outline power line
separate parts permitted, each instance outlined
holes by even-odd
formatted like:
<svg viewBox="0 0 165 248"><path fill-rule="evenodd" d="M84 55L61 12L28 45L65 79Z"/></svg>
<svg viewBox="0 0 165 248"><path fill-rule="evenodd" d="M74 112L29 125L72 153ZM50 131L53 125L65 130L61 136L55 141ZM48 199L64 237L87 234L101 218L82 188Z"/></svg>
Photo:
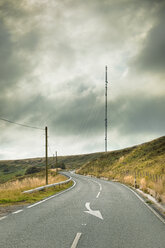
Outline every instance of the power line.
<svg viewBox="0 0 165 248"><path fill-rule="evenodd" d="M54 155L51 149L50 145L49 143L48 148L49 150L52 155Z"/></svg>
<svg viewBox="0 0 165 248"><path fill-rule="evenodd" d="M20 123L19 123L5 119L0 117L0 120L11 123L12 124L13 124L25 127L34 129L45 130L42 128L36 127L24 124Z"/></svg>

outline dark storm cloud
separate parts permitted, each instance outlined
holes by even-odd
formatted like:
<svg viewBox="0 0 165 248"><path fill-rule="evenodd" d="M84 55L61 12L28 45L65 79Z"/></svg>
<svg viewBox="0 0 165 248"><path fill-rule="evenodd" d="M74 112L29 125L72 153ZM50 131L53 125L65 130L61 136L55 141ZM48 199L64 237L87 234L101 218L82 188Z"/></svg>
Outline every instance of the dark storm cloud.
<svg viewBox="0 0 165 248"><path fill-rule="evenodd" d="M29 122L37 123L37 120L43 120L42 126L48 124L51 132L60 136L73 136L78 134L82 137L88 134L92 136L96 136L104 132L104 103L103 99L98 98L99 92L95 91L95 92L88 91L85 95L79 93L79 97L74 97L71 99L67 99L62 102L58 101L50 100L45 101L42 97L38 97L29 103L30 105L27 109L33 106L33 112L29 116ZM122 96L108 103L108 122L109 130L118 130L118 133L122 135L138 135L153 134L160 135L164 132L165 118L165 100L163 96L154 96L150 97L144 94L145 95L139 94L131 96ZM25 113L26 109L25 106L21 111Z"/></svg>
<svg viewBox="0 0 165 248"><path fill-rule="evenodd" d="M2 21L0 23L0 76L1 74L0 79L1 92L3 88L6 88L13 84L17 83L17 80L24 76L27 70L26 68L27 64L26 65L26 60L24 61L25 60L19 58L16 52L15 47L11 39L11 37L10 33L7 29Z"/></svg>
<svg viewBox="0 0 165 248"><path fill-rule="evenodd" d="M88 86L88 82L86 83L79 83L80 78L76 78L74 82L79 82L70 93L66 96L64 91L64 95L61 94L60 98L56 98L50 99L38 94L34 95L33 97L29 98L23 100L22 97L16 98L15 97L9 98L5 96L0 98L1 111L1 115L10 117L10 120L19 122L23 123L36 125L42 127L48 125L52 133L54 133L57 135L64 135L73 136L79 133L83 136L84 134L88 132L92 135L96 135L96 131L98 133L102 132L102 128L104 121L104 102L102 98L98 97L100 95L100 91L98 91L94 88ZM71 82L66 84L66 92L70 90Z"/></svg>
<svg viewBox="0 0 165 248"><path fill-rule="evenodd" d="M155 18L156 20L154 25L150 30L148 33L147 37L145 38L143 46L139 54L134 58L133 57L132 64L136 67L134 68L144 72L157 73L164 73L165 65L165 13L165 2L163 1L158 1L156 6L155 7ZM157 4L160 3L159 5Z"/></svg>
<svg viewBox="0 0 165 248"><path fill-rule="evenodd" d="M146 95L138 94L133 96L127 96L116 99L114 102L110 103L111 109L110 115L111 123L111 128L117 128L120 134L124 135L135 134L133 135L145 134L149 134L151 133L159 135L164 132L165 118L165 100L164 96L151 96Z"/></svg>
<svg viewBox="0 0 165 248"><path fill-rule="evenodd" d="M104 134L104 85L99 84L99 80L102 84L104 80L101 73L104 69L104 62L113 63L118 67L116 79L112 88L116 90L116 96L108 104L108 121L109 130L125 137L133 134L135 138L140 134L152 134L161 135L164 130L164 106L165 102L162 96L156 96L152 94L140 93L138 88L132 80L132 89L128 88L132 78L126 77L122 87L130 93L123 97L120 87L119 77L126 68L128 60L137 51L138 53L130 65L130 70L135 68L136 82L138 81L137 70L144 71L150 71L154 73L162 72L165 62L164 1L144 0L83 0L44 1L12 0L0 0L0 104L1 108L0 115L5 118L14 121L41 127L48 126L52 137L58 136L63 139L69 139L77 135L81 138L85 137L88 143L88 136L92 136L93 140L97 140L99 135ZM148 26L152 27L148 33ZM137 92L133 93L136 86ZM145 40L143 34L147 34ZM110 72L110 78L114 74Z"/></svg>
<svg viewBox="0 0 165 248"><path fill-rule="evenodd" d="M47 124L51 133L57 136L74 136L78 134L82 137L87 135L95 136L104 133L104 92L92 87L87 87L88 82L84 83L79 83L69 95L63 95L59 98L50 99L38 94L23 101L21 99L13 98L9 101L4 98L1 99L0 104L3 111L4 115L10 116L11 120L23 122L23 123L36 125L43 128L44 128ZM164 132L165 118L165 100L163 96L149 96L145 94L141 94L137 92L137 94L131 96L127 95L118 97L108 102L108 129L113 131L117 130L120 135L126 135L153 134L160 135ZM66 85L66 91L70 89L70 83ZM76 81L80 81L78 77Z"/></svg>
<svg viewBox="0 0 165 248"><path fill-rule="evenodd" d="M163 96L155 97L157 96L150 97L146 95L137 94L133 96L127 96L116 99L112 102L109 102L109 111L108 115L109 123L109 130L117 130L122 135L127 135L132 134L136 135L147 134L153 133L159 135L164 131L165 119L165 100ZM86 131L93 135L100 134L104 132L104 103L97 98L97 93L93 94L90 93L84 97L80 95L79 99L64 104L58 113L54 115L51 121L58 132L65 134L69 133L73 135L81 131L82 137Z"/></svg>
<svg viewBox="0 0 165 248"><path fill-rule="evenodd" d="M104 116L103 114L104 110L103 103L96 99L96 95L94 94L88 94L90 95L82 96L81 95L74 101L69 101L64 104L59 108L57 113L56 113L50 117L49 121L51 121L51 125L53 129L53 126L57 134L72 135L76 135L79 133L83 136L84 134L88 132L92 135L98 135L101 131L102 133L102 127Z"/></svg>
<svg viewBox="0 0 165 248"><path fill-rule="evenodd" d="M23 34L18 34L21 30L21 26L26 26L31 19L30 18L31 14L35 14L34 11L30 12L26 10L25 5L25 1L23 1L21 5L20 1L2 1L0 4L0 80L1 94L4 89L9 90L11 88L15 88L20 82L29 76L33 72L34 68L34 59L32 59L32 54L29 52L33 52L33 56L35 55L34 53L39 44L40 36L40 32L38 27L32 26L26 30L22 28Z"/></svg>
<svg viewBox="0 0 165 248"><path fill-rule="evenodd" d="M21 4L19 0L1 0L0 5L0 13L1 17L6 18L12 17L15 18L25 18L23 17L27 16L28 12L26 11L24 7L25 1L23 0L21 2Z"/></svg>
<svg viewBox="0 0 165 248"><path fill-rule="evenodd" d="M39 48L39 44L41 40L40 41L42 34L41 36L40 30L36 29L32 30L31 30L21 37L22 38L18 40L16 45L18 49L21 48L25 50L25 52L34 52Z"/></svg>

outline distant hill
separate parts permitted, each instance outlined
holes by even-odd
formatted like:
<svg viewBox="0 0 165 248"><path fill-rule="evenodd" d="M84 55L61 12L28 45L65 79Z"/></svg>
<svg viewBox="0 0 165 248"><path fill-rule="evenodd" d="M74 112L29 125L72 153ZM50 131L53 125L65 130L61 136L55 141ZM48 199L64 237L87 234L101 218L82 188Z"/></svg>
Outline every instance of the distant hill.
<svg viewBox="0 0 165 248"><path fill-rule="evenodd" d="M155 140L139 145L132 147L110 152L104 153L104 152L88 154L79 155L63 156L58 156L58 168L64 162L66 169L79 169L78 172L82 174L89 174L94 175L98 177L102 177L113 178L117 176L122 173L125 173L137 171L142 171L146 172L155 173L162 176L165 172L165 135ZM27 169L33 166L43 169L45 168L45 158L27 158L29 159L9 160L0 160L0 183L2 183L12 179L19 178L24 175ZM49 157L49 167L56 167L55 161L53 157Z"/></svg>
<svg viewBox="0 0 165 248"><path fill-rule="evenodd" d="M29 158L27 159L7 160L1 160L0 163L0 183L3 183L9 180L22 177L25 173L27 169L34 166L38 168L44 169L45 167L45 158ZM58 162L57 167L60 167L60 165L65 164L66 169L75 169L79 168L86 163L101 156L102 153L95 153L91 154L78 155L64 156L59 156L58 158ZM49 168L54 167L56 167L56 163L54 158L53 160L53 157L49 157L48 161L49 165Z"/></svg>

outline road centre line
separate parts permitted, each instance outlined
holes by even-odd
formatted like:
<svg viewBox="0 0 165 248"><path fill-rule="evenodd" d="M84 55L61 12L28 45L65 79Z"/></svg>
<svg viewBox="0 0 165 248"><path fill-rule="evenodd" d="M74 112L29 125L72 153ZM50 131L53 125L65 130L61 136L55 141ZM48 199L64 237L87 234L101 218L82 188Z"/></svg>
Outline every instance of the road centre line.
<svg viewBox="0 0 165 248"><path fill-rule="evenodd" d="M102 190L102 186L101 183L98 182L90 178L90 181L92 181L97 184L99 185L99 190L100 190L97 195L96 198L98 198ZM83 177L84 177L86 176L80 175L78 176Z"/></svg>
<svg viewBox="0 0 165 248"><path fill-rule="evenodd" d="M24 210L20 209L22 210L18 210L14 212L12 212L12 214L16 214L22 212Z"/></svg>
<svg viewBox="0 0 165 248"><path fill-rule="evenodd" d="M102 189L102 185L98 182L92 179L90 180L92 181L99 185L100 189L101 192Z"/></svg>
<svg viewBox="0 0 165 248"><path fill-rule="evenodd" d="M97 195L96 198L98 198L100 194L102 189L102 185L98 182L92 179L90 180L92 181L99 185L99 188L100 190Z"/></svg>
<svg viewBox="0 0 165 248"><path fill-rule="evenodd" d="M123 184L122 183L123 186L133 192L144 204L147 208L149 208L152 213L157 216L158 219L164 224L165 224L165 220L153 209L139 196L136 192L127 186Z"/></svg>
<svg viewBox="0 0 165 248"><path fill-rule="evenodd" d="M6 216L4 216L0 218L0 220L2 220L8 217Z"/></svg>
<svg viewBox="0 0 165 248"><path fill-rule="evenodd" d="M26 208L31 208L36 206L50 199L55 198L55 197L60 195L70 190L74 187L75 187L76 183L73 179L72 179L74 183L75 184L71 185L73 186L59 193L49 197L36 203L29 206Z"/></svg>
<svg viewBox="0 0 165 248"><path fill-rule="evenodd" d="M97 199L99 197L100 193L99 191L96 197Z"/></svg>
<svg viewBox="0 0 165 248"><path fill-rule="evenodd" d="M77 233L75 238L72 244L71 248L76 248L79 240L82 234L83 233Z"/></svg>

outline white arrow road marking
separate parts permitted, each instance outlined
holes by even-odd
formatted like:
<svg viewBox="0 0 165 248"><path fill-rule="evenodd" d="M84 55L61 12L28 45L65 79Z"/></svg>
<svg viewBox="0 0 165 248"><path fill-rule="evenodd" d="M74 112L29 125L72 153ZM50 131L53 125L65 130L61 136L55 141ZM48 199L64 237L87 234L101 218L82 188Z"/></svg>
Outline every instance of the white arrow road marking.
<svg viewBox="0 0 165 248"><path fill-rule="evenodd" d="M103 218L99 210L91 210L90 207L90 202L87 202L85 205L88 210L89 211L85 211L83 212L88 213L103 220Z"/></svg>

